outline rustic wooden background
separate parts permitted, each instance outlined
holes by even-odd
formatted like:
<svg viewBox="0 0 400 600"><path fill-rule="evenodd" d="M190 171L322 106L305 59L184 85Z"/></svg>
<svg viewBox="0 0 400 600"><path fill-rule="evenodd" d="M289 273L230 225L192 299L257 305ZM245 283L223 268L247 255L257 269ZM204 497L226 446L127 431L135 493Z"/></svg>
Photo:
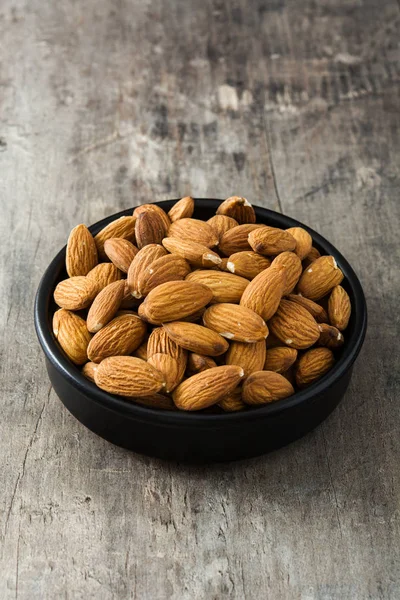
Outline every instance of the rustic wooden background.
<svg viewBox="0 0 400 600"><path fill-rule="evenodd" d="M232 599L371 600L400 598L399 272L400 250L399 36L400 4L394 0L87 0L3 0L0 7L0 258L1 380L0 599L209 600ZM65 411L49 384L32 323L33 297L44 268L77 223L90 223L128 206L184 195L222 197L236 194L304 221L330 239L352 263L364 284L369 308L369 333L344 402L318 430L284 450L252 461L209 468L167 464L113 447L88 431Z"/></svg>

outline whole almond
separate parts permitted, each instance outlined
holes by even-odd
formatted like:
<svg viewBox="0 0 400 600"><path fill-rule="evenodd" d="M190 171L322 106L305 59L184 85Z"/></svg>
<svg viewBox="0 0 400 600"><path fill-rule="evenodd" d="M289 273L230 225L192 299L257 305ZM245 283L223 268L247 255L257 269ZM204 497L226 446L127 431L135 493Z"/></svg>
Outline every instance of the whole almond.
<svg viewBox="0 0 400 600"><path fill-rule="evenodd" d="M310 251L307 255L303 260L303 267L304 269L321 256L320 252L314 247L312 247Z"/></svg>
<svg viewBox="0 0 400 600"><path fill-rule="evenodd" d="M139 347L143 340L146 332L146 325L139 317L132 314L124 314L114 318L94 335L87 349L88 356L91 361L98 363L109 356L130 355Z"/></svg>
<svg viewBox="0 0 400 600"><path fill-rule="evenodd" d="M138 248L129 241L123 238L112 238L105 241L104 246L104 252L114 265L123 272L127 273L130 265L138 252Z"/></svg>
<svg viewBox="0 0 400 600"><path fill-rule="evenodd" d="M208 249L218 245L219 240L212 227L207 222L190 218L183 218L173 223L170 227L168 233L168 237L177 238L181 240L192 242L194 240L198 243L207 247Z"/></svg>
<svg viewBox="0 0 400 600"><path fill-rule="evenodd" d="M168 335L166 331L163 327L158 327L153 329L153 330L149 337L147 348L147 354L149 358L156 354L166 354L176 359L179 369L179 375L180 381L183 377L186 369L187 363L188 352L184 349L176 344Z"/></svg>
<svg viewBox="0 0 400 600"><path fill-rule="evenodd" d="M165 392L169 393L172 392L181 381L184 374L181 370L177 360L168 354L157 353L148 358L148 363L152 365L156 369L163 374L165 382Z"/></svg>
<svg viewBox="0 0 400 600"><path fill-rule="evenodd" d="M249 284L248 280L233 274L219 271L207 270L197 270L187 275L186 280L206 285L213 292L213 303L239 303L244 291Z"/></svg>
<svg viewBox="0 0 400 600"><path fill-rule="evenodd" d="M244 377L247 378L252 373L263 369L266 357L266 344L264 340L253 344L238 342L231 342L229 349L226 355L226 364L240 365L244 370Z"/></svg>
<svg viewBox="0 0 400 600"><path fill-rule="evenodd" d="M296 377L296 382L299 387L304 387L312 383L323 376L331 369L334 364L334 357L332 351L327 348L315 348L309 350L303 354L297 364Z"/></svg>
<svg viewBox="0 0 400 600"><path fill-rule="evenodd" d="M272 267L277 266L283 266L286 271L286 284L282 295L287 295L291 293L295 287L301 275L302 271L302 264L300 258L293 252L286 251L276 256L271 265Z"/></svg>
<svg viewBox="0 0 400 600"><path fill-rule="evenodd" d="M242 401L242 391L241 387L237 387L225 396L218 402L218 406L226 412L235 412L243 410L247 408L246 404Z"/></svg>
<svg viewBox="0 0 400 600"><path fill-rule="evenodd" d="M227 365L209 369L195 375L185 380L177 387L173 393L173 399L175 404L179 409L191 411L203 409L218 403L221 398L230 393L240 382L244 374L243 370L240 366Z"/></svg>
<svg viewBox="0 0 400 600"><path fill-rule="evenodd" d="M179 320L196 312L205 306L211 301L213 296L211 290L200 284L187 281L172 281L160 285L151 291L139 308L139 315L149 322L155 324L159 324Z"/></svg>
<svg viewBox="0 0 400 600"><path fill-rule="evenodd" d="M98 366L99 365L93 362L87 362L82 368L82 374L88 379L93 382L95 382L95 372Z"/></svg>
<svg viewBox="0 0 400 600"><path fill-rule="evenodd" d="M280 304L278 310L269 322L269 326L272 333L286 345L298 349L304 349L313 345L319 338L320 333L317 323L308 310L298 304L283 299Z"/></svg>
<svg viewBox="0 0 400 600"><path fill-rule="evenodd" d="M287 299L291 301L299 304L308 310L313 317L319 322L323 323L328 321L328 316L324 308L320 305L309 299L304 297L299 294L288 294Z"/></svg>
<svg viewBox="0 0 400 600"><path fill-rule="evenodd" d="M132 262L129 268L127 278L128 286L132 295L136 298L141 298L142 294L139 290L139 280L143 272L157 259L167 255L166 250L160 244L150 244L139 250L139 251Z"/></svg>
<svg viewBox="0 0 400 600"><path fill-rule="evenodd" d="M131 400L137 404L150 408L165 410L169 410L176 411L176 407L171 397L159 393L155 393L150 395L141 397L131 398L126 399Z"/></svg>
<svg viewBox="0 0 400 600"><path fill-rule="evenodd" d="M88 307L91 303L96 294L96 286L91 280L84 276L74 276L60 282L56 287L54 291L54 299L57 305L68 310L80 310Z"/></svg>
<svg viewBox="0 0 400 600"><path fill-rule="evenodd" d="M244 277L249 280L253 279L260 273L271 265L271 261L267 258L253 251L243 251L232 254L229 258L227 264L227 270L237 275Z"/></svg>
<svg viewBox="0 0 400 600"><path fill-rule="evenodd" d="M114 264L110 263L100 263L95 267L88 273L87 278L91 280L95 284L96 290L96 295L103 289L108 285L113 282L120 280L122 277L122 273Z"/></svg>
<svg viewBox="0 0 400 600"><path fill-rule="evenodd" d="M223 202L220 205L217 210L217 215L226 215L236 220L239 224L256 223L256 216L253 208L246 198L235 196L233 196L228 198Z"/></svg>
<svg viewBox="0 0 400 600"><path fill-rule="evenodd" d="M272 266L257 275L248 285L241 298L240 305L249 308L261 316L265 321L269 320L275 313L278 308L284 290L286 285L286 276L287 272L285 267L281 266Z"/></svg>
<svg viewBox="0 0 400 600"><path fill-rule="evenodd" d="M162 244L170 253L177 255L186 260L195 267L214 267L221 264L221 257L207 247L199 243L181 239L179 238L168 237L163 239Z"/></svg>
<svg viewBox="0 0 400 600"><path fill-rule="evenodd" d="M103 260L107 258L104 249L104 244L107 239L116 238L124 238L134 243L135 239L135 224L136 218L132 216L123 216L111 222L97 234L94 238L98 252L99 258Z"/></svg>
<svg viewBox="0 0 400 600"><path fill-rule="evenodd" d="M296 349L282 346L278 346L267 350L265 363L263 369L267 371L273 371L281 374L288 370L293 365L297 358L298 353Z"/></svg>
<svg viewBox="0 0 400 600"><path fill-rule="evenodd" d="M260 405L283 399L294 394L294 388L288 380L280 374L272 371L258 371L250 375L243 384L242 398L245 403L251 405Z"/></svg>
<svg viewBox="0 0 400 600"><path fill-rule="evenodd" d="M115 356L104 359L98 366L95 372L95 383L102 389L110 393L122 396L131 397L136 397L147 396L159 391L166 386L163 375L148 363L135 357L127 356Z"/></svg>
<svg viewBox="0 0 400 600"><path fill-rule="evenodd" d="M296 246L294 251L301 261L311 252L312 246L312 237L304 228L300 227L293 227L286 230L288 232L295 238L296 242Z"/></svg>
<svg viewBox="0 0 400 600"><path fill-rule="evenodd" d="M229 346L228 342L216 332L197 324L179 321L164 324L164 328L167 330L168 336L180 346L192 352L209 356L217 356L226 352Z"/></svg>
<svg viewBox="0 0 400 600"><path fill-rule="evenodd" d="M320 332L320 336L317 342L318 346L323 346L331 349L335 349L343 345L344 341L344 337L338 328L331 325L324 323L318 325Z"/></svg>
<svg viewBox="0 0 400 600"><path fill-rule="evenodd" d="M221 303L213 305L206 310L203 316L203 322L205 326L215 331L227 339L232 340L249 343L255 343L265 339L268 335L268 327L262 318L253 311L243 306L227 303Z"/></svg>
<svg viewBox="0 0 400 600"><path fill-rule="evenodd" d="M172 223L180 219L185 218L191 218L194 211L194 206L195 206L193 198L189 196L184 197L177 202L173 206L168 213L168 217Z"/></svg>
<svg viewBox="0 0 400 600"><path fill-rule="evenodd" d="M351 304L349 296L346 291L342 286L338 285L333 288L328 301L328 310L330 323L338 329L343 331L347 328L351 313Z"/></svg>
<svg viewBox="0 0 400 600"><path fill-rule="evenodd" d="M256 224L243 224L232 228L222 235L219 245L219 249L224 255L228 257L235 253L243 251L251 251L252 249L249 243L249 234L258 229L265 227L264 225Z"/></svg>
<svg viewBox="0 0 400 600"><path fill-rule="evenodd" d="M159 213L150 211L146 211L138 215L135 226L135 235L138 248L141 249L150 244L161 244L162 240L165 236L167 231L163 219Z"/></svg>
<svg viewBox="0 0 400 600"><path fill-rule="evenodd" d="M190 376L195 374L217 366L216 362L210 357L198 354L199 353L189 353L187 363L187 370Z"/></svg>
<svg viewBox="0 0 400 600"><path fill-rule="evenodd" d="M165 231L169 231L168 230L171 224L171 222L168 216L162 208L155 204L145 204L135 208L132 215L136 218L141 214L147 212L156 213L162 220L164 225Z"/></svg>
<svg viewBox="0 0 400 600"><path fill-rule="evenodd" d="M68 239L66 251L66 269L69 277L80 276L86 276L90 270L94 268L98 262L98 257L96 245L93 237L86 226L81 224L73 228Z"/></svg>
<svg viewBox="0 0 400 600"><path fill-rule="evenodd" d="M210 218L207 222L212 228L219 241L220 242L224 234L229 230L239 225L239 223L234 219L225 215L219 215L217 214Z"/></svg>
<svg viewBox="0 0 400 600"><path fill-rule="evenodd" d="M86 363L88 359L87 354L87 348L92 336L87 330L86 323L82 318L72 312L64 309L61 309L55 312L53 319L53 332L61 347L72 362L78 365Z"/></svg>
<svg viewBox="0 0 400 600"><path fill-rule="evenodd" d="M275 255L287 251L293 251L296 246L296 239L288 232L278 228L265 226L265 227L256 229L249 233L248 240L251 247L254 251L264 255Z"/></svg>
<svg viewBox="0 0 400 600"><path fill-rule="evenodd" d="M343 274L336 262L333 256L321 256L312 263L303 273L298 284L297 289L302 295L315 301L320 299L327 294L336 286L340 284L343 279Z"/></svg>
<svg viewBox="0 0 400 600"><path fill-rule="evenodd" d="M125 282L121 280L110 284L99 293L94 300L89 310L87 317L87 327L90 332L95 333L99 331L103 327L112 319L118 310L122 301L124 294L124 288Z"/></svg>
<svg viewBox="0 0 400 600"><path fill-rule="evenodd" d="M190 272L190 266L186 260L176 255L171 254L164 256L157 259L144 269L141 269L138 278L138 292L144 297L153 289L159 285L170 281L183 280Z"/></svg>

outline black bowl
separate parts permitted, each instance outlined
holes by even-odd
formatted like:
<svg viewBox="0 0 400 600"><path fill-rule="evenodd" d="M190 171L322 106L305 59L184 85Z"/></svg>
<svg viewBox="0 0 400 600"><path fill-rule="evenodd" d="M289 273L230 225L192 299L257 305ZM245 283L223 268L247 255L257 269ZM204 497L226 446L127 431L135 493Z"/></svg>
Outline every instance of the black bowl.
<svg viewBox="0 0 400 600"><path fill-rule="evenodd" d="M71 363L60 348L54 337L51 326L52 316L56 307L53 301L53 292L57 283L65 277L65 246L51 262L40 283L35 302L35 326L40 343L45 354L48 374L55 391L68 410L89 429L112 443L137 452L161 458L189 462L214 462L235 460L253 457L276 449L302 436L314 428L328 416L342 399L350 381L353 365L364 340L367 324L367 314L364 293L355 272L340 253L320 235L298 221L261 207L255 207L258 222L282 228L301 226L308 230L321 253L333 255L345 276L343 284L351 299L352 315L345 336L345 343L333 369L312 386L286 399L246 412L219 414L202 414L157 410L141 406L105 392L84 377L78 368ZM196 199L194 217L205 220L213 216L221 201L216 199ZM94 235L110 222L122 216L132 214L132 208L102 220L89 228ZM156 203L168 211L177 200Z"/></svg>

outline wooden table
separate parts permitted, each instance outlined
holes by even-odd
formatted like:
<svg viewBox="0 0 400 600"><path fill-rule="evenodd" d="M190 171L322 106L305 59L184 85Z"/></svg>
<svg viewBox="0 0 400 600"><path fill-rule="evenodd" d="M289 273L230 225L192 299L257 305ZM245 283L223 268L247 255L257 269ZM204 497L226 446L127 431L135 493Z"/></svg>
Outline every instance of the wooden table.
<svg viewBox="0 0 400 600"><path fill-rule="evenodd" d="M400 169L399 118L399 4L394 0L206 0L87 0L83 1L3 0L0 9L0 47L1 322L2 326L0 452L2 462L0 599L183 599L310 600L399 599L400 593L399 279ZM318 430L279 452L248 462L210 467L189 467L138 456L110 445L87 430L64 409L49 384L33 327L32 314L35 290L49 260L65 242L69 230L79 222L91 223L128 206L184 195L220 197L236 194L304 221L332 241L355 267L365 288L369 309L369 332L346 399Z"/></svg>

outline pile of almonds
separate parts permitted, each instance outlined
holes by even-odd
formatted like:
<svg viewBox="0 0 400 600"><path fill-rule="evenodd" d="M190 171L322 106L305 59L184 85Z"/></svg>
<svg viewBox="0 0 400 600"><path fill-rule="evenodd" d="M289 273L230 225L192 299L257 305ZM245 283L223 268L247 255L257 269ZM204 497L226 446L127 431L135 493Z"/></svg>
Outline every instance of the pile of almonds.
<svg viewBox="0 0 400 600"><path fill-rule="evenodd" d="M54 292L55 303L61 308L54 313L53 332L61 347L74 364L83 365L82 372L101 389L141 404L163 409L200 410L218 406L217 411L236 411L286 398L323 376L335 363L335 351L345 342L342 332L347 327L351 311L349 296L341 285L344 276L332 256L321 256L308 232L299 226L285 230L256 223L255 210L245 198L235 196L223 201L215 215L206 222L192 218L195 204L191 197L181 198L167 214L158 205L148 204L137 207L132 214L115 220L93 237L84 224L76 226L69 236L66 253L66 268L69 278L59 283Z"/></svg>

